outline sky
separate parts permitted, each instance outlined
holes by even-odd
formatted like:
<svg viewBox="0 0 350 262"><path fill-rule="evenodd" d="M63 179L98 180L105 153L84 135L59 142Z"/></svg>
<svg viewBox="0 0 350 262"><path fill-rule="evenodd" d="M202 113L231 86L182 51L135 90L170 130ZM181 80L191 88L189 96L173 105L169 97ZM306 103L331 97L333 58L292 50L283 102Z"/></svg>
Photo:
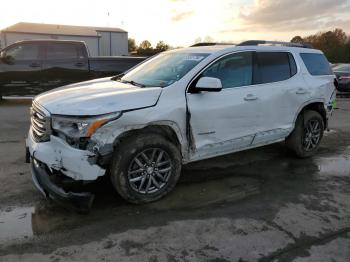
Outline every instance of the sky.
<svg viewBox="0 0 350 262"><path fill-rule="evenodd" d="M350 0L199 0L66 0L15 0L1 2L0 30L18 22L29 22L57 24L118 27L129 32L129 37L135 39L137 43L147 39L154 45L161 40L173 46L188 46L199 40L212 40L218 42L229 42L236 43L243 40L254 39L277 40L289 40L296 35L306 36L317 32L339 28L350 34Z"/></svg>

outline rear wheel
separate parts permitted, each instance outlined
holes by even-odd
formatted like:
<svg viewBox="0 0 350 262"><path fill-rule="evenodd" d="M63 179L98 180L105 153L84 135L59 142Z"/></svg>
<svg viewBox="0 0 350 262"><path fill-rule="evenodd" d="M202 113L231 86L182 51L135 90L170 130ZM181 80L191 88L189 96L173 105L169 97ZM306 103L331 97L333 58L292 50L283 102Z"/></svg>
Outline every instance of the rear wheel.
<svg viewBox="0 0 350 262"><path fill-rule="evenodd" d="M314 111L306 111L298 116L295 126L295 128L291 134L286 140L287 145L297 156L302 158L309 157L313 156L316 152L323 136L324 128L324 121L322 117L318 112Z"/></svg>
<svg viewBox="0 0 350 262"><path fill-rule="evenodd" d="M113 157L111 168L111 179L115 188L120 195L129 202L138 204L151 202L160 199L171 191L175 186L179 178L181 170L181 154L176 146L162 136L157 134L145 134L131 137L122 142Z"/></svg>

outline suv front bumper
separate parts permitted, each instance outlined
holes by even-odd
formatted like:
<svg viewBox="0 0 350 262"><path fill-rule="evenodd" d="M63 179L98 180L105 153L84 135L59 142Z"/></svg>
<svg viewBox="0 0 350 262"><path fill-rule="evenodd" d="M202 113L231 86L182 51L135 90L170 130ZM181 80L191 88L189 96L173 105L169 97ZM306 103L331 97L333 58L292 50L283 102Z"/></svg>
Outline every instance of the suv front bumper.
<svg viewBox="0 0 350 262"><path fill-rule="evenodd" d="M48 197L65 206L66 207L70 207L80 212L88 212L92 205L94 199L94 195L88 192L75 193L71 192L67 192L52 181L50 177L53 174L48 173L47 167L43 164L34 159L31 159L31 169L32 177L34 184L39 191L46 197Z"/></svg>
<svg viewBox="0 0 350 262"><path fill-rule="evenodd" d="M60 177L67 177L79 182L90 181L94 181L99 177L104 175L106 171L102 168L95 164L93 160L95 156L94 154L86 150L81 150L73 148L60 138L53 136L50 137L50 141L44 142L36 142L32 136L30 129L26 143L26 157L31 164L31 170L33 181L37 189L46 197L48 197L62 204L67 207L72 208L80 212L87 212L90 208L94 199L94 195L88 192L77 193L65 191L59 184L53 181L54 173L61 173Z"/></svg>
<svg viewBox="0 0 350 262"><path fill-rule="evenodd" d="M29 157L33 158L47 165L47 168L58 171L75 180L92 181L105 174L106 170L94 163L94 158L96 155L90 151L77 149L72 147L61 139L55 136L50 135L50 141L44 142L36 142L33 137L30 129L26 143L29 153Z"/></svg>

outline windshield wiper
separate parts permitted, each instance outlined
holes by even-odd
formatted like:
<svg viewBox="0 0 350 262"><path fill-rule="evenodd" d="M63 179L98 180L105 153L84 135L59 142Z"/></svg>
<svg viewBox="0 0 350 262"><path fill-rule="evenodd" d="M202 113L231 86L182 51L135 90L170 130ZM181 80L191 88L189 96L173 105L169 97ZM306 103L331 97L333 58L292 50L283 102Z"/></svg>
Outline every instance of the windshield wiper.
<svg viewBox="0 0 350 262"><path fill-rule="evenodd" d="M120 74L119 74L115 76L112 77L111 80L117 81L121 79L125 74L126 73L122 73Z"/></svg>
<svg viewBox="0 0 350 262"><path fill-rule="evenodd" d="M129 84L143 88L147 86L146 85L139 83L136 82L131 80L130 81L128 80L124 80L120 79L119 81L123 83L125 83Z"/></svg>

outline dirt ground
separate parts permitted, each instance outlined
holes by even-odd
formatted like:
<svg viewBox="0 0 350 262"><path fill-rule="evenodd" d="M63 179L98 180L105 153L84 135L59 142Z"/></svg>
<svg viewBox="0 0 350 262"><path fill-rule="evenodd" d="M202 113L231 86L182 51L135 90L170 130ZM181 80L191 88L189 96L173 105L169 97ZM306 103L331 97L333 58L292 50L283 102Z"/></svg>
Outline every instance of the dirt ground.
<svg viewBox="0 0 350 262"><path fill-rule="evenodd" d="M81 215L63 208L43 198L33 186L28 164L24 163L24 138L29 126L29 111L30 101L17 101L9 100L0 102L0 261L210 261L346 261L350 261L350 98L340 98L330 124L331 130L326 133L317 157L309 159L297 159L285 149L283 143L195 163L185 167L179 184L169 196L158 202L141 206L127 204L115 193L106 180L90 186L97 196L90 215Z"/></svg>

